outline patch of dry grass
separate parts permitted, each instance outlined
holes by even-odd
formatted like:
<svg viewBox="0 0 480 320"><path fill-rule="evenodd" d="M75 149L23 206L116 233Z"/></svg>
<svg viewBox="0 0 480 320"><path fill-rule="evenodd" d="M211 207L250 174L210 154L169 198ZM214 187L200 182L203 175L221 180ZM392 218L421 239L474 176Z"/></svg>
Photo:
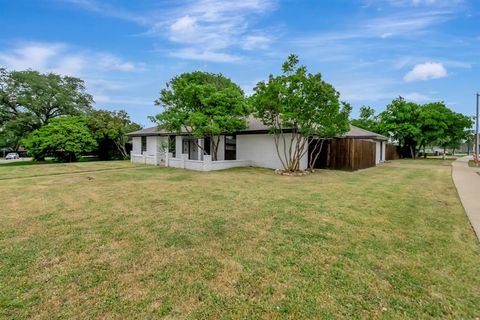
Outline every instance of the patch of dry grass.
<svg viewBox="0 0 480 320"><path fill-rule="evenodd" d="M0 316L7 318L147 318L163 316L169 318L474 318L480 309L479 247L458 199L447 166L427 166L423 169L413 168L382 167L353 172L321 171L305 177L287 177L274 175L270 170L246 168L204 173L165 168L140 167L121 162L122 170L96 171L87 169L117 167L119 162L78 164L86 172L9 180L0 187ZM0 174L32 175L45 170L41 168L23 167L15 173L0 167ZM54 166L48 172L78 171L77 167Z"/></svg>

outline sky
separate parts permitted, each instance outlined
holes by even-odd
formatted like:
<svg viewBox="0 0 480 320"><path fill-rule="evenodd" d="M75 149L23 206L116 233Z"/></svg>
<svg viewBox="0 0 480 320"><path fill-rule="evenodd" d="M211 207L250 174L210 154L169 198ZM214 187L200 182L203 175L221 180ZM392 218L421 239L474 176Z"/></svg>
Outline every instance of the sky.
<svg viewBox="0 0 480 320"><path fill-rule="evenodd" d="M126 110L134 121L146 126L153 125L147 117L163 111L153 103L170 78L180 74L198 70L224 74L240 85L247 95L251 94L256 83L281 72L281 63L294 52L311 73L321 73L325 81L332 83L341 94L341 98L353 106L352 118L357 117L360 106L369 105L379 112L393 99L399 96L420 103L443 100L453 110L471 116L475 111L475 93L480 91L480 0L245 0L241 1L221 0L0 0L0 66L13 71L30 69L79 77L85 81L88 92L93 95L97 109Z"/></svg>

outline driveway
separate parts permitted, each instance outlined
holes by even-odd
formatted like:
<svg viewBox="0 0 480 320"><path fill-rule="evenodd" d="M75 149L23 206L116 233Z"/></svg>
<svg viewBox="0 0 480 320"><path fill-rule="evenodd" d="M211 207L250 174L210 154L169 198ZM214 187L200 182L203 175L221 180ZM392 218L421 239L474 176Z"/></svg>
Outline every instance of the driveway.
<svg viewBox="0 0 480 320"><path fill-rule="evenodd" d="M452 163L452 176L463 206L478 239L480 240L480 199L478 193L480 189L480 177L478 168L473 168L468 166L468 161L473 158L470 156L466 156L458 159Z"/></svg>
<svg viewBox="0 0 480 320"><path fill-rule="evenodd" d="M6 163L16 162L23 161L30 161L33 159L31 158L22 158L18 159L6 160L0 159L0 165Z"/></svg>

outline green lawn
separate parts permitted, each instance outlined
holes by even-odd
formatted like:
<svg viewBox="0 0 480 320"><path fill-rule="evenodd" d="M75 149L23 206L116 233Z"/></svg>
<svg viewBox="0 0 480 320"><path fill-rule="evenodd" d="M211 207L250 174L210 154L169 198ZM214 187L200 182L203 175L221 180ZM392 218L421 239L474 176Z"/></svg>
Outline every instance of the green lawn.
<svg viewBox="0 0 480 320"><path fill-rule="evenodd" d="M4 178L0 187L0 318L13 319L38 318L42 319L143 318L251 319L266 318L312 319L361 318L366 319L443 318L472 319L480 315L480 248L461 206L451 179L450 166L399 167L385 166L354 172L320 171L305 177L277 176L270 170L246 168L204 173L165 168L134 166L127 162L93 162L89 163L16 167L0 167L0 177Z"/></svg>
<svg viewBox="0 0 480 320"><path fill-rule="evenodd" d="M438 158L431 157L427 158L407 159L402 159L387 161L390 162L397 162L402 164L406 164L427 165L433 165L446 166L450 166L452 162L456 160L457 158L452 157L448 157L444 159L440 157Z"/></svg>

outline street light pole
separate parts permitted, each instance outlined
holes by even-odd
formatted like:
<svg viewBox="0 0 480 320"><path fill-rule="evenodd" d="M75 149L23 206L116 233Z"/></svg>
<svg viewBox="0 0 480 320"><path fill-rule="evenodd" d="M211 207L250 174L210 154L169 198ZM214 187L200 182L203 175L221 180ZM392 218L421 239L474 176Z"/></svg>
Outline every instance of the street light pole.
<svg viewBox="0 0 480 320"><path fill-rule="evenodd" d="M475 142L475 157L476 161L478 161L479 151L479 116L480 98L480 93L477 93L476 96L476 123Z"/></svg>

